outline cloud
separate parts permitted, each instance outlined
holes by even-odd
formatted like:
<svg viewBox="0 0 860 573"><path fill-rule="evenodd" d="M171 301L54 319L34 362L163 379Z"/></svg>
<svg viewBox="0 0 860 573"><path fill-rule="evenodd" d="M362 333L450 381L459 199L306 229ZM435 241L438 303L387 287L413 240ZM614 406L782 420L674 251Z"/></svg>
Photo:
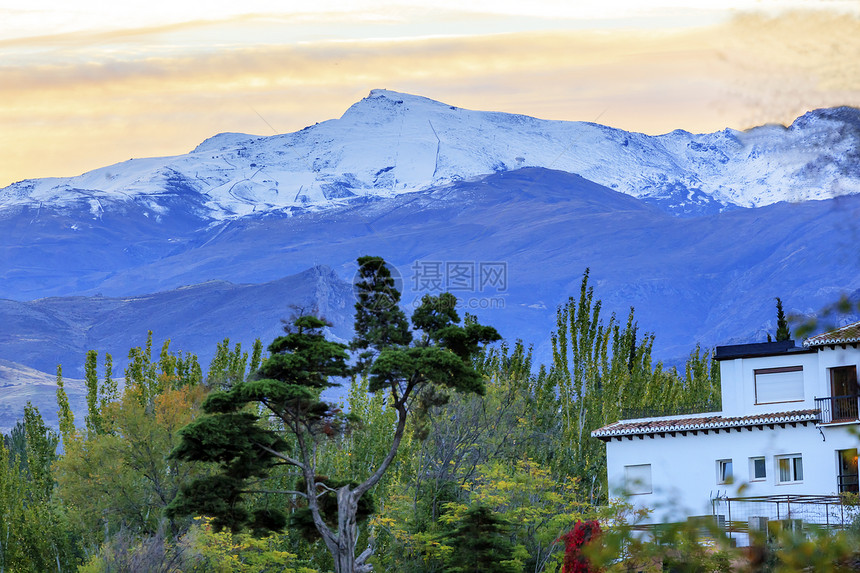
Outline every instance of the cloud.
<svg viewBox="0 0 860 573"><path fill-rule="evenodd" d="M774 17L752 14L738 15L727 27L727 33L715 43L722 65L731 74L726 82L725 99L737 100L736 106L746 123L759 123L780 118L783 123L813 107L844 105L860 106L860 17L842 14L819 12L791 12Z"/></svg>
<svg viewBox="0 0 860 573"><path fill-rule="evenodd" d="M18 45L19 58L3 58L0 68L0 131L0 187L18 178L73 174L131 157L184 153L206 138L220 131L271 133L257 112L279 131L291 131L338 115L372 88L381 87L415 93L463 107L525 113L543 118L595 121L630 130L659 134L677 128L709 132L726 127L743 128L766 122L787 123L810 108L844 104L860 106L860 21L857 17L818 11L771 16L742 14L720 25L692 29L650 30L626 28L445 37L301 42L245 45L226 43L193 50L164 46L149 51L153 30L120 42L115 37L55 43ZM201 33L219 29L200 24L182 29ZM91 45L101 46L95 58L89 50Z"/></svg>

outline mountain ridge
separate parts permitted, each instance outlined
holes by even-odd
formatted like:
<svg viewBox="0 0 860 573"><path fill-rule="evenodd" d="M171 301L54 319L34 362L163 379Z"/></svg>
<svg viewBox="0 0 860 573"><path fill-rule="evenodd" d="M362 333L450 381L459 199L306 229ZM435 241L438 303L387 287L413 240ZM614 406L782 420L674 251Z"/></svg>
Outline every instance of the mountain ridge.
<svg viewBox="0 0 860 573"><path fill-rule="evenodd" d="M129 296L54 296L24 302L0 299L0 360L12 361L49 373L60 363L70 377L83 377L83 359L88 349L113 353L118 372L124 368L128 349L144 344L148 330L153 332L156 351L169 338L172 350L191 352L200 356L202 366L206 367L215 351L215 344L225 338L248 345L257 337L268 342L281 332L281 319L288 319L296 308L315 309L335 322L328 335L342 341L350 337L352 302L351 286L325 266L315 266L296 274L259 284L235 283L224 280L211 280L197 284L180 286L169 290Z"/></svg>
<svg viewBox="0 0 860 573"><path fill-rule="evenodd" d="M99 293L121 299L157 298L152 293L171 290L173 299L193 302L197 282L211 290L258 287L309 271L301 291L312 298L319 284L309 266L324 263L330 267L330 284L341 284L336 300L341 313L339 328L351 325L352 297L345 289L355 271L355 258L366 254L381 255L398 268L404 280L404 304L409 305L422 294L416 287L416 265L431 262L505 263L509 286L503 291L461 291L453 293L477 304L498 304L501 308L463 308L498 326L507 339L521 338L541 347L554 327L554 308L578 290L583 271L588 268L607 310L622 316L634 305L643 329L657 333L656 355L670 361L682 356L698 342L708 345L759 336L772 313L772 296L781 296L790 312L811 313L842 292L860 288L851 234L834 235L833 229L850 229L860 214L860 197L852 196L822 201L777 204L689 218L677 218L652 205L566 172L526 168L409 194L290 217L246 218L218 223L171 252L169 216L160 225L150 222L149 232L168 231L166 236L150 235L151 252L140 248L138 261L118 268L98 226L65 235L56 242L68 250L57 256L52 242L45 255L27 249L30 265L29 292L36 294L38 288L93 296ZM251 303L260 320L248 327L246 336L269 333L278 322L272 315L283 295L249 297L236 315L247 317ZM171 317L172 305L160 305L143 312L158 336L172 337L171 331L188 330L185 319ZM217 316L191 313L199 328L220 337L230 313L227 309ZM213 313L232 303L228 294L204 304ZM215 344L199 340L199 345L182 347L202 353ZM43 270L34 271L35 261L52 255ZM53 284L46 288L42 278L51 272ZM9 360L26 352L11 347ZM147 321L122 319L123 326ZM667 312L667 308L683 308L685 312ZM80 266L86 261L90 266L85 274ZM43 298L40 309L51 305ZM11 288L7 279L0 287Z"/></svg>
<svg viewBox="0 0 860 573"><path fill-rule="evenodd" d="M328 209L370 197L384 198L521 167L545 167L575 173L600 184L653 203L675 215L690 216L732 208L761 206L784 200L820 199L860 192L860 109L845 107L809 111L787 127L768 125L741 131L728 129L708 134L694 134L678 130L654 137L586 122L543 120L524 115L467 110L418 96L385 90L375 90L348 108L340 118L325 121L292 133L263 136L228 133L212 136L186 155L131 160L73 177L25 180L0 190L0 210L22 205L39 206L87 205L92 217L123 202L138 201L155 218L176 207L167 200L181 194L197 217L213 222L276 211L286 214Z"/></svg>

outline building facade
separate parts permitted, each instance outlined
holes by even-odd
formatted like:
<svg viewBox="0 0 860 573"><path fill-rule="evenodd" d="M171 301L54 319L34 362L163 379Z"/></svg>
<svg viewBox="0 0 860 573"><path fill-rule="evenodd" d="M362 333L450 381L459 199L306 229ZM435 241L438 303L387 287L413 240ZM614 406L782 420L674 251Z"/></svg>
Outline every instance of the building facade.
<svg viewBox="0 0 860 573"><path fill-rule="evenodd" d="M721 520L753 522L750 515L725 515L726 500L756 500L778 503L795 501L795 517L803 500L838 500L838 494L858 491L858 451L860 424L858 417L860 350L860 322L806 340L801 347L790 341L724 346L716 347L715 357L720 363L722 408L720 412L621 420L592 432L592 436L606 442L610 495L625 495L634 506L651 509L651 523L678 521L693 515L717 515ZM808 519L823 522L832 520L830 514Z"/></svg>

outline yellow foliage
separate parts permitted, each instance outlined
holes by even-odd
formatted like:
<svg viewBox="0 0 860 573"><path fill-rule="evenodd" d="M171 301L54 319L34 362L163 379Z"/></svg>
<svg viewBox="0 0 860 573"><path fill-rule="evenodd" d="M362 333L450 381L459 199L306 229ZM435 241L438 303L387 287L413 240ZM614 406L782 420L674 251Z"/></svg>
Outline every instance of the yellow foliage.
<svg viewBox="0 0 860 573"><path fill-rule="evenodd" d="M285 573L318 573L315 569L299 566L295 562L299 556L277 548L282 538L278 535L272 535L262 538L255 538L246 534L232 534L226 530L215 532L211 526L211 518L195 518L196 523L189 533L185 535L181 542L188 551L199 556L199 562L192 570L209 573L262 573L270 571L277 571Z"/></svg>

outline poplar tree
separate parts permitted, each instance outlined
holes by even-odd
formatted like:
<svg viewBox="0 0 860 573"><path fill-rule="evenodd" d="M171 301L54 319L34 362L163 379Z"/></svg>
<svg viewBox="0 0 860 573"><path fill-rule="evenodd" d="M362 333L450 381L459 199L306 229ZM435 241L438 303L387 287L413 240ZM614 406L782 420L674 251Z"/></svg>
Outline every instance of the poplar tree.
<svg viewBox="0 0 860 573"><path fill-rule="evenodd" d="M119 394L117 381L112 378L113 372L113 361L111 353L106 353L104 363L104 381L99 390L99 408L104 409L107 404L118 400Z"/></svg>
<svg viewBox="0 0 860 573"><path fill-rule="evenodd" d="M57 386L56 395L58 406L58 423L64 446L67 446L69 440L74 434L75 430L74 419L74 415L70 407L67 393L65 392L62 374L62 365L57 365Z"/></svg>
<svg viewBox="0 0 860 573"><path fill-rule="evenodd" d="M708 402L712 407L720 402L719 369L707 352L702 355L699 349L690 354L683 380L674 369L664 371L661 363L652 363L653 334L638 335L639 329L632 307L623 323L613 313L606 322L601 315L602 302L595 297L593 287L588 284L589 272L587 268L581 283L579 297L572 297L557 310L557 329L552 336L553 361L548 374L540 373L540 387L549 387L550 416L542 417L546 434L560 437L557 451L551 462L555 471L578 477L587 489L589 501L599 503L605 497L606 453L604 444L591 437L591 431L622 418L625 408L636 408L671 411L677 409L694 409ZM557 404L553 404L553 396L558 396ZM540 394L548 396L544 389Z"/></svg>
<svg viewBox="0 0 860 573"><path fill-rule="evenodd" d="M102 423L99 400L99 388L97 372L97 351L93 350L89 350L86 355L85 366L85 383L87 390L86 398L88 410L85 419L86 426L88 433L93 434L101 433L103 424Z"/></svg>

